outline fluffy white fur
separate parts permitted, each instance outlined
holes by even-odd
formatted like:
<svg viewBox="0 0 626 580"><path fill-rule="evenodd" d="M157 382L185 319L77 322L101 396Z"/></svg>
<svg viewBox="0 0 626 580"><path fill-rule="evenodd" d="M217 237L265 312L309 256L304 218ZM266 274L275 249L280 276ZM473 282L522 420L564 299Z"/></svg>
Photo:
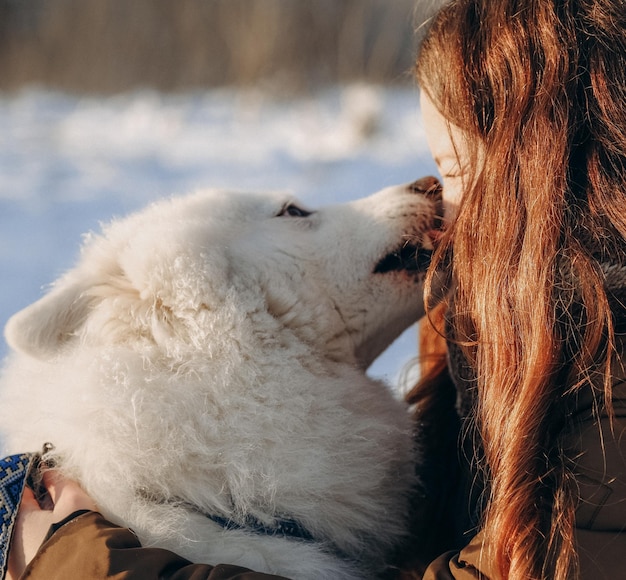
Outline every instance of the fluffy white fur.
<svg viewBox="0 0 626 580"><path fill-rule="evenodd" d="M434 216L434 203L403 185L352 203L327 207L302 218L280 210L293 201L282 196L206 192L159 202L88 237L77 266L56 282L47 295L9 320L5 334L14 351L5 365L0 404L0 421L6 453L39 450L46 440L54 444L53 458L64 473L79 480L109 519L131 527L146 545L160 545L201 563L232 563L300 579L360 579L375 575L383 566L385 552L405 534L408 492L414 482L411 428L406 410L383 384L367 378L363 370L406 326L422 315L421 276L401 271L374 273L377 262L406 242L420 243ZM249 514L270 527L277 516L298 520L318 541L310 542L223 528L204 516L205 512L243 522Z"/></svg>

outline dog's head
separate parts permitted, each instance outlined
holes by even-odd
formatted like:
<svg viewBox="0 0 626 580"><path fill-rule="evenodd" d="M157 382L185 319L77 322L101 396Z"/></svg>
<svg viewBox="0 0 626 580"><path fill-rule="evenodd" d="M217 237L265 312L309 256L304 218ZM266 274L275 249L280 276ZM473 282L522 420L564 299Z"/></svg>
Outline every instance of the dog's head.
<svg viewBox="0 0 626 580"><path fill-rule="evenodd" d="M101 234L88 237L77 266L58 281L45 297L14 316L6 327L6 339L14 349L45 360L72 351L75 345L92 346L122 345L136 350L156 348L167 356L185 358L191 351L211 357L232 340L244 351L264 342L279 345L295 340L326 357L366 367L407 326L423 313L421 284L431 246L426 232L437 224L439 187L435 179L427 178L411 185L388 188L368 198L314 210L287 196L242 194L213 191L159 202L138 213L108 225Z"/></svg>

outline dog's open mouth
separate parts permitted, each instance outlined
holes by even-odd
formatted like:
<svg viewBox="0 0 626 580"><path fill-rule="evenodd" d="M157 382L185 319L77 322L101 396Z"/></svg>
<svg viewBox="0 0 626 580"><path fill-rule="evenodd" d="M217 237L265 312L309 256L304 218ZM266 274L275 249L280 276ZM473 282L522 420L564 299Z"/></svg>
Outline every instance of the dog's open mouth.
<svg viewBox="0 0 626 580"><path fill-rule="evenodd" d="M424 273L429 267L433 251L421 248L407 243L388 254L379 261L375 267L374 273L386 273L394 271L406 271L412 273Z"/></svg>

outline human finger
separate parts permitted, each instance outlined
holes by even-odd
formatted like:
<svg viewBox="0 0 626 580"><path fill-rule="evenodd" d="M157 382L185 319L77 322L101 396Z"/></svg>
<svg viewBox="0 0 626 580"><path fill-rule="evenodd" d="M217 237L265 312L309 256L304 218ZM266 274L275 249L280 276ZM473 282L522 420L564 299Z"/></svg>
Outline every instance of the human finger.
<svg viewBox="0 0 626 580"><path fill-rule="evenodd" d="M97 506L90 496L86 493L78 483L70 479L65 478L57 471L51 470L44 474L43 482L54 504L53 510L56 521L60 521L74 512L80 510L97 510Z"/></svg>
<svg viewBox="0 0 626 580"><path fill-rule="evenodd" d="M41 509L35 497L33 490L29 487L25 486L22 496L20 505L19 510L24 513L35 511L39 511Z"/></svg>

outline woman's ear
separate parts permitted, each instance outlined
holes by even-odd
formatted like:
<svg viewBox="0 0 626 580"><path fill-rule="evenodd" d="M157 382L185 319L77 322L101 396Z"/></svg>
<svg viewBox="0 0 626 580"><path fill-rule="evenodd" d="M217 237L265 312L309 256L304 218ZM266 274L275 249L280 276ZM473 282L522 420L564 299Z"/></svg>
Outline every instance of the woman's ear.
<svg viewBox="0 0 626 580"><path fill-rule="evenodd" d="M75 334L87 317L94 297L90 297L85 286L76 282L62 281L48 294L36 302L17 313L10 318L5 328L5 337L10 347L17 351L31 356L35 358L46 359L52 358Z"/></svg>

